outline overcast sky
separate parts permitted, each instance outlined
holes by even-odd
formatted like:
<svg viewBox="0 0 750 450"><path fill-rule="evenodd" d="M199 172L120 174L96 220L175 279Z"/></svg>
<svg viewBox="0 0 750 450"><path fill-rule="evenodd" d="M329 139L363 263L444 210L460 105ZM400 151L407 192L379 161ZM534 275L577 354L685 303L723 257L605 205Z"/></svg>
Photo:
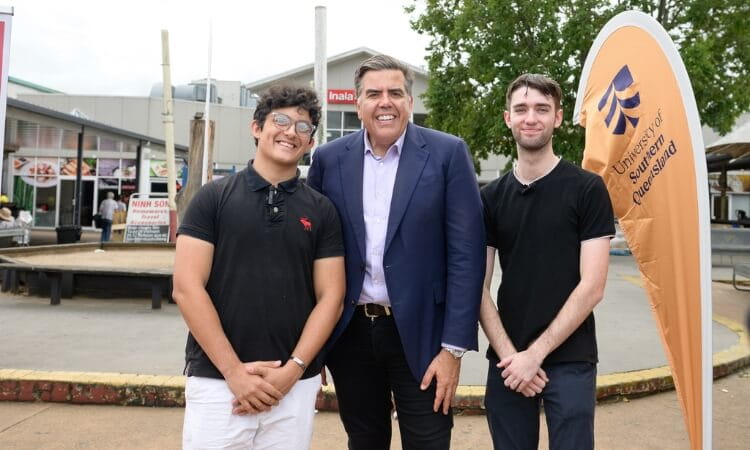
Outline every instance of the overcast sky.
<svg viewBox="0 0 750 450"><path fill-rule="evenodd" d="M172 83L176 85L207 76L208 24L211 17L213 25L213 52L211 74L213 78L249 82L314 62L314 17L316 5L327 6L327 51L329 57L363 46L391 55L417 66L424 66L425 48L430 39L414 32L409 25L410 17L402 9L413 0L338 0L184 1L132 0L123 2L104 0L0 0L0 4L14 6L9 75L71 94L126 95L148 95L153 84L162 81L160 29L169 29Z"/></svg>

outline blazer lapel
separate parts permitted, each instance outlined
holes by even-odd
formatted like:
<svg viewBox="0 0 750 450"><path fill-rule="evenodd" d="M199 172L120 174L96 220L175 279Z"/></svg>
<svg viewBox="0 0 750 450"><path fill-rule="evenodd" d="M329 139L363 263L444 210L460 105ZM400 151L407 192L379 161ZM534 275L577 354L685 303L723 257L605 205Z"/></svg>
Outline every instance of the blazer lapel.
<svg viewBox="0 0 750 450"><path fill-rule="evenodd" d="M363 261L365 257L365 229L363 209L363 180L364 158L364 130L353 134L346 146L348 150L339 155L339 164L341 187L349 220L352 225L357 243L357 246Z"/></svg>
<svg viewBox="0 0 750 450"><path fill-rule="evenodd" d="M402 220L429 156L429 151L425 148L426 144L422 138L417 127L410 123L407 127L403 148L401 152L391 201L385 247L384 251L387 251Z"/></svg>

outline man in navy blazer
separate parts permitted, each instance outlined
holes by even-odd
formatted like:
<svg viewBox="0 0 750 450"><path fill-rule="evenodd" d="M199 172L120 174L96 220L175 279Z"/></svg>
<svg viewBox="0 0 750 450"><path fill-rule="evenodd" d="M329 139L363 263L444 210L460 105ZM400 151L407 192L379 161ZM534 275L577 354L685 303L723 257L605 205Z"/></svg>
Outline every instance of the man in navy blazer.
<svg viewBox="0 0 750 450"><path fill-rule="evenodd" d="M350 449L388 449L392 435L390 413L395 402L403 448L449 449L452 424L451 406L458 381L461 357L466 350L477 350L478 319L485 266L485 239L482 206L472 162L465 142L454 136L411 124L413 72L401 62L382 54L368 59L354 72L358 114L365 128L320 147L314 154L307 182L330 199L339 211L345 240L347 289L343 314L326 347L326 361L334 380L341 417L348 435Z"/></svg>

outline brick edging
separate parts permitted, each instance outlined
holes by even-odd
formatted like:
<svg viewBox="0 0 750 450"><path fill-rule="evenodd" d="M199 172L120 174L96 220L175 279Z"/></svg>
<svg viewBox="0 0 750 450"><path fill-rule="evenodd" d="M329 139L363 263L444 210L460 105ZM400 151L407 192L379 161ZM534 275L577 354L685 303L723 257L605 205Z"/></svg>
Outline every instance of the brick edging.
<svg viewBox="0 0 750 450"><path fill-rule="evenodd" d="M152 375L41 371L10 369L0 369L0 401L60 402L80 404L100 404L130 406L184 407L184 396L185 380L184 376L164 376ZM597 376L597 400L645 395L675 388L668 365L657 368ZM741 325L724 317L715 315L713 319L738 334L738 342L730 348L713 355L713 368L714 378L720 378L750 365L750 347L747 334ZM455 409L458 414L484 414L485 386L459 386L456 393ZM338 404L333 386L329 384L321 389L316 402L316 409L324 411L338 411Z"/></svg>

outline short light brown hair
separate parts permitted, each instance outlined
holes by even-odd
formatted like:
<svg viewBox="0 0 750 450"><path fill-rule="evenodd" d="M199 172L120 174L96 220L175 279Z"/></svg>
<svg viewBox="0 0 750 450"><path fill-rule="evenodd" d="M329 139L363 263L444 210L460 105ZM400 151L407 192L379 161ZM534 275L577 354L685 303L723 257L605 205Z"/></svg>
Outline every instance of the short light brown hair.
<svg viewBox="0 0 750 450"><path fill-rule="evenodd" d="M506 110L510 110L510 103L512 94L517 90L521 88L531 88L537 90L546 96L549 96L553 98L556 110L561 109L562 91L559 84L554 80L544 75L539 74L525 73L516 78L508 87L506 94Z"/></svg>
<svg viewBox="0 0 750 450"><path fill-rule="evenodd" d="M383 54L373 56L364 61L356 70L354 81L356 94L359 98L361 91L361 81L365 74L370 71L391 70L398 70L403 73L405 80L405 87L408 95L412 96L412 88L414 80L414 73L407 65L392 57Z"/></svg>

